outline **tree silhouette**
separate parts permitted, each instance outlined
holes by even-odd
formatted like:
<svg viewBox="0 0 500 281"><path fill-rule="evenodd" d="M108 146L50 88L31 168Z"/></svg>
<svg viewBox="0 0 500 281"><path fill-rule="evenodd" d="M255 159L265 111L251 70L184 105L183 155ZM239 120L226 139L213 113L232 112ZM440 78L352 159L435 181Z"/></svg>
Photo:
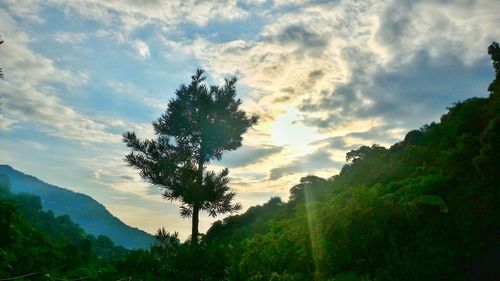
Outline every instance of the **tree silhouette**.
<svg viewBox="0 0 500 281"><path fill-rule="evenodd" d="M0 70L0 78L2 78L3 80L4 76L3 71L1 67ZM1 34L0 36L0 45L3 44L4 40L1 38Z"/></svg>
<svg viewBox="0 0 500 281"><path fill-rule="evenodd" d="M490 46L488 48L488 53L491 57L492 62L495 73L495 78L490 85L489 84L488 90L491 94L493 96L499 95L500 91L500 47L499 43L495 42L492 42Z"/></svg>
<svg viewBox="0 0 500 281"><path fill-rule="evenodd" d="M241 146L242 136L248 128L257 123L258 115L249 116L239 108L242 102L236 98L236 78L226 79L224 86L213 86L207 87L203 82L206 78L200 68L192 78L190 85L182 85L177 89L175 98L170 100L166 111L157 121L153 122L156 138L152 139L140 140L134 132L127 131L123 136L123 140L133 151L125 157L125 161L131 166L139 170L141 177L162 190L164 199L181 202L180 211L181 217L192 217L192 233L191 240L194 245L198 243L198 227L200 210L206 211L209 215L214 217L219 214L232 213L240 209L242 205L233 203L235 192L231 191L229 186L228 169L224 169L220 172L207 171L207 165L212 160L221 160L224 151L234 150Z"/></svg>

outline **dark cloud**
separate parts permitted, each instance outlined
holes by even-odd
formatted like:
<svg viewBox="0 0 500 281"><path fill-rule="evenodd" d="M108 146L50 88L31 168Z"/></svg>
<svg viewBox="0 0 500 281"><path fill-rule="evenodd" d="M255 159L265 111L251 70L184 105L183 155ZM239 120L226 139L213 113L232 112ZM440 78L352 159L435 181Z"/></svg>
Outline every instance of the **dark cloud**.
<svg viewBox="0 0 500 281"><path fill-rule="evenodd" d="M306 118L304 123L323 129L338 125L348 117L352 116L353 112L359 108L360 95L365 87L370 83L370 70L376 64L371 53L363 51L359 48L355 47L346 47L341 52L342 58L349 63L353 74L351 79L348 83L336 85L336 88L334 92L323 90L320 95L321 97L319 102L308 99L304 100L299 109L307 115L308 112L327 111L331 114L326 118Z"/></svg>
<svg viewBox="0 0 500 281"><path fill-rule="evenodd" d="M223 159L218 164L228 168L243 167L256 162L260 160L282 151L283 147L269 145L269 146L256 147L252 147L244 146L236 151L232 151L226 154Z"/></svg>
<svg viewBox="0 0 500 281"><path fill-rule="evenodd" d="M325 74L323 70L319 69L310 72L307 79L302 83L303 90L308 91L312 89L321 78L323 78Z"/></svg>
<svg viewBox="0 0 500 281"><path fill-rule="evenodd" d="M155 186L150 185L148 186L147 187L146 193L150 195L162 195L163 193L163 192L160 188Z"/></svg>
<svg viewBox="0 0 500 281"><path fill-rule="evenodd" d="M333 150L348 151L352 150L357 149L367 142L379 142L376 144L392 144L402 140L398 137L394 136L391 132L392 130L397 129L388 125L381 125L369 129L364 131L348 133L348 134L341 136L330 137L326 138L310 143L312 145L320 147L323 151L329 150ZM361 140L360 142L352 143L347 142L346 139L352 141L352 137L353 138Z"/></svg>
<svg viewBox="0 0 500 281"><path fill-rule="evenodd" d="M323 77L324 75L324 71L322 70L314 70L309 73L309 79L317 80Z"/></svg>
<svg viewBox="0 0 500 281"><path fill-rule="evenodd" d="M361 145L358 144L353 144L349 145L345 140L345 138L350 136L353 134L349 134L345 136L342 136L330 137L323 139L319 140L311 143L311 145L316 145L322 147L322 149L345 150L343 151L355 149Z"/></svg>
<svg viewBox="0 0 500 281"><path fill-rule="evenodd" d="M301 26L297 25L292 25L286 27L279 35L275 37L276 41L283 44L296 43L308 48L323 48L327 46L328 40L323 38L318 34L314 32L308 30Z"/></svg>
<svg viewBox="0 0 500 281"><path fill-rule="evenodd" d="M284 87L286 88L282 88L281 91L283 92L292 94L295 93L295 89L292 87Z"/></svg>
<svg viewBox="0 0 500 281"><path fill-rule="evenodd" d="M352 137L360 139L366 141L374 141L392 144L402 140L394 136L389 133L391 129L396 129L390 125L381 125L362 132L356 132L347 134L346 137ZM359 148L362 145L353 145L349 146L350 150Z"/></svg>
<svg viewBox="0 0 500 281"><path fill-rule="evenodd" d="M329 42L328 36L323 36L316 32L308 29L306 27L299 25L290 25L285 27L277 34L264 37L263 40L273 42L282 45L289 45L293 44L298 46L298 49L294 52L298 55L305 54L316 57L320 56L327 47Z"/></svg>
<svg viewBox="0 0 500 281"><path fill-rule="evenodd" d="M134 180L134 177L129 175L122 175L118 177L124 180L130 181Z"/></svg>
<svg viewBox="0 0 500 281"><path fill-rule="evenodd" d="M474 96L485 96L487 86L493 75L491 70L490 64L486 57L470 65L466 65L458 58L452 55L442 57L437 61L432 59L428 52L422 51L414 56L410 63L400 66L391 67L377 66L373 69L368 58L369 54L359 53L361 58L354 67L352 80L347 83L338 85L334 91L322 96L318 103L306 99L299 109L305 114L304 123L310 126L332 129L346 122L362 119L381 118L388 127L414 128L438 119L440 115L444 113L446 107L457 101ZM318 111L327 111L329 115L325 118L308 117L308 114Z"/></svg>
<svg viewBox="0 0 500 281"><path fill-rule="evenodd" d="M298 91L297 92L306 92L312 90L318 81L322 79L325 75L324 70L320 69L317 69L310 72L309 73L307 77L301 84ZM280 89L280 91L289 94L285 96L280 96L273 99L271 103L280 103L287 102L294 98L298 96L298 93L296 95L296 92L295 88L291 87L285 87Z"/></svg>
<svg viewBox="0 0 500 281"><path fill-rule="evenodd" d="M289 101L291 98L288 96L279 96L281 97L274 98L272 102L275 103L281 103Z"/></svg>
<svg viewBox="0 0 500 281"><path fill-rule="evenodd" d="M249 172L243 172L239 171L230 173L231 180L231 184L246 185L244 184L252 183L248 181L259 181L263 180L267 177L267 173L266 171L258 170L253 170Z"/></svg>
<svg viewBox="0 0 500 281"><path fill-rule="evenodd" d="M481 28L470 29L468 22L474 20L475 24L479 24L479 18L485 18L487 14L479 12L480 1L474 0L455 1L453 0L418 0L414 1L404 0L402 1L393 1L388 5L384 9L380 16L380 26L376 33L376 39L386 47L390 49L392 54L398 57L403 57L408 55L412 55L412 51L417 51L425 49L443 50L449 53L462 54L472 44L477 44L473 40L478 40L482 41L485 39L484 26L489 23L481 22ZM470 17L466 18L461 17L459 13L454 12L451 7L468 13ZM448 5L446 12L439 8L444 5ZM496 32L488 29L487 33ZM425 14L425 19L421 16ZM497 26L493 23L492 27ZM484 42L485 45L490 42Z"/></svg>
<svg viewBox="0 0 500 281"><path fill-rule="evenodd" d="M271 169L269 176L269 180L276 180L286 175L290 174L306 172L309 173L314 173L315 171L327 169L341 168L344 163L339 162L335 161L330 158L330 152L326 149L321 148L313 153L300 158L293 161L288 164L275 168Z"/></svg>
<svg viewBox="0 0 500 281"><path fill-rule="evenodd" d="M390 5L386 8L382 16L380 17L381 21L381 25L376 35L378 40L388 45L393 45L400 44L406 34L414 31L415 27L410 18L412 16L411 11L412 7L410 1L401 1L401 2Z"/></svg>

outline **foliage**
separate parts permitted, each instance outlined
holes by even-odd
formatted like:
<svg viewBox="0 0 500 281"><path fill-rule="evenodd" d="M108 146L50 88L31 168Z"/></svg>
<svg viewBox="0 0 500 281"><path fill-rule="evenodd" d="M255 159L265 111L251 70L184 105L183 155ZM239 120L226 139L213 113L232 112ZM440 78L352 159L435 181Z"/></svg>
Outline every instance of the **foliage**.
<svg viewBox="0 0 500 281"><path fill-rule="evenodd" d="M0 68L0 79L4 78L4 76L2 68ZM4 43L4 41L1 37L0 35L0 45Z"/></svg>
<svg viewBox="0 0 500 281"><path fill-rule="evenodd" d="M454 104L440 120L408 133L403 141L386 148L377 145L365 146L347 153L347 163L338 175L328 179L309 176L301 179L300 183L292 188L289 202L250 208L245 214L230 217L215 223L204 239L222 241L228 248L228 280L320 280L497 280L500 248L498 234L499 210L499 189L500 123L498 94L499 84L500 47L494 42L489 49L497 76L489 88L489 98L474 98Z"/></svg>
<svg viewBox="0 0 500 281"><path fill-rule="evenodd" d="M235 193L230 190L228 175L229 171L225 169L218 173L211 171L206 171L206 165L212 160L221 160L224 151L234 150L241 146L242 136L248 128L257 123L258 116L249 116L239 108L242 102L236 98L236 78L226 79L224 86L213 86L207 87L203 82L205 78L202 70L198 70L189 85L181 85L176 92L176 97L170 100L166 111L153 125L157 138L149 140L139 140L134 132L126 132L123 137L124 141L133 151L124 158L130 166L138 169L142 177L162 190L164 198L171 201L175 200L181 202L181 217L192 217L192 236L193 244L197 244L198 234L198 214L200 210L207 211L209 215L214 217L219 214L231 213L240 209L242 205L233 203Z"/></svg>
<svg viewBox="0 0 500 281"><path fill-rule="evenodd" d="M127 251L121 247L115 247L112 241L104 236L94 237L84 233L80 227L72 222L68 216L55 217L51 211L43 211L40 198L29 194L12 194L9 189L8 182L3 176L0 185L0 238L0 278L14 277L29 274L35 280L53 280L59 278L78 278L86 276L96 276L98 268L106 268L112 260L118 258Z"/></svg>
<svg viewBox="0 0 500 281"><path fill-rule="evenodd" d="M489 48L497 76L489 88L490 94L488 98L473 98L454 104L440 120L408 133L404 140L388 148L376 145L360 147L347 153L347 163L338 175L327 179L311 176L305 177L290 190L290 200L286 203L276 196L261 206L250 207L244 214L230 216L214 223L196 247L178 240L177 235L160 228L156 236L158 242L147 250L120 251L104 237L94 238L84 234L66 217L55 218L51 213L42 211L39 199L25 195L12 196L5 187L1 188L0 215L0 245L0 276L13 276L35 271L71 278L88 274L94 280L217 280L289 281L316 280L338 281L455 280L500 280L499 199L500 114L498 67L500 63L500 47L494 43ZM155 141L138 141L134 136L128 135L129 146L144 150L143 157L133 159L151 164L151 171L142 169L143 176L156 180L172 179L172 185L184 182L183 173L197 176L194 164L181 165L177 162L179 141L170 144L161 134ZM163 166L174 165L181 173L179 178L161 173ZM166 187L167 196L185 196L187 191ZM214 182L204 186L216 185L226 177L205 173ZM181 152L192 157L192 147ZM222 155L214 151L205 160ZM185 200L186 208L192 208L190 201Z"/></svg>

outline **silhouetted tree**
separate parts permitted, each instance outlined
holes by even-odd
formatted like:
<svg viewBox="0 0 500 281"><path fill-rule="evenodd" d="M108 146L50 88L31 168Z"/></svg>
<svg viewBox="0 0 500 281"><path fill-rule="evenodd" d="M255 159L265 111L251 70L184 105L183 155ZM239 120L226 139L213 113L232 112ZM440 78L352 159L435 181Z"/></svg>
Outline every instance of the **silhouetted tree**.
<svg viewBox="0 0 500 281"><path fill-rule="evenodd" d="M156 138L152 139L140 140L134 132L125 132L122 138L132 152L125 157L125 161L131 166L139 170L142 178L163 190L163 198L171 201L175 200L181 203L180 212L182 217L192 217L192 243L197 245L198 237L199 210L204 210L214 217L219 214L231 213L240 209L240 204L234 204L233 199L236 194L229 189L228 168L218 173L206 170L207 164L212 160L221 160L224 151L234 150L241 146L242 136L248 128L257 123L258 115L249 116L240 108L241 100L236 98L236 78L226 79L224 86L213 86L207 87L203 82L206 78L203 70L197 70L189 85L181 85L176 92L176 97L170 100L167 110L157 121L153 122Z"/></svg>
<svg viewBox="0 0 500 281"><path fill-rule="evenodd" d="M0 78L3 78L4 76L2 68L0 68ZM0 36L0 45L3 44L4 40L1 38L1 34Z"/></svg>
<svg viewBox="0 0 500 281"><path fill-rule="evenodd" d="M323 197L325 190L331 189L329 185L328 186L328 181L322 178L312 175L300 178L300 183L294 186L290 190L290 195L289 202L298 202L303 203L309 201L311 202Z"/></svg>
<svg viewBox="0 0 500 281"><path fill-rule="evenodd" d="M493 87L494 87L496 83L497 85L500 78L500 47L499 43L495 42L493 42L488 48L488 53L491 57L492 62L495 73L495 78L493 82L490 85L488 91L494 91Z"/></svg>

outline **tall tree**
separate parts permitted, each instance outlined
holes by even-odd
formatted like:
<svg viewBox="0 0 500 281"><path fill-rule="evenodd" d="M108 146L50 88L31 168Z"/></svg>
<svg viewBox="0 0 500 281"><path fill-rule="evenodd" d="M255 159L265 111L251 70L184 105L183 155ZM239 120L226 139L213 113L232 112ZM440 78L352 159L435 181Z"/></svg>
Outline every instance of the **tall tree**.
<svg viewBox="0 0 500 281"><path fill-rule="evenodd" d="M182 217L192 217L192 233L191 240L193 244L198 244L198 234L199 214L200 210L206 211L209 215L214 217L220 214L231 213L240 209L242 205L233 203L235 192L231 191L229 186L228 169L224 169L220 172L208 171L206 166L213 160L221 160L224 151L234 150L241 146L242 136L251 126L257 123L258 115L249 115L240 109L241 100L236 98L236 78L226 79L223 86L208 86L202 82L205 80L204 71L200 69L192 77L192 82L188 85L183 84L177 89L175 98L170 100L166 111L153 125L156 137L152 139L140 140L134 132L129 131L123 134L123 139L132 152L125 157L125 161L131 166L139 170L141 177L163 191L163 198L181 203L180 212Z"/></svg>
<svg viewBox="0 0 500 281"><path fill-rule="evenodd" d="M2 68L0 68L0 78L3 78L4 76ZM4 40L1 38L1 34L0 36L0 45L3 44Z"/></svg>
<svg viewBox="0 0 500 281"><path fill-rule="evenodd" d="M499 43L495 42L492 42L490 46L488 48L488 53L491 57L492 62L495 73L495 78L491 84L489 86L488 90L491 94L492 96L499 95L500 91L500 47Z"/></svg>

